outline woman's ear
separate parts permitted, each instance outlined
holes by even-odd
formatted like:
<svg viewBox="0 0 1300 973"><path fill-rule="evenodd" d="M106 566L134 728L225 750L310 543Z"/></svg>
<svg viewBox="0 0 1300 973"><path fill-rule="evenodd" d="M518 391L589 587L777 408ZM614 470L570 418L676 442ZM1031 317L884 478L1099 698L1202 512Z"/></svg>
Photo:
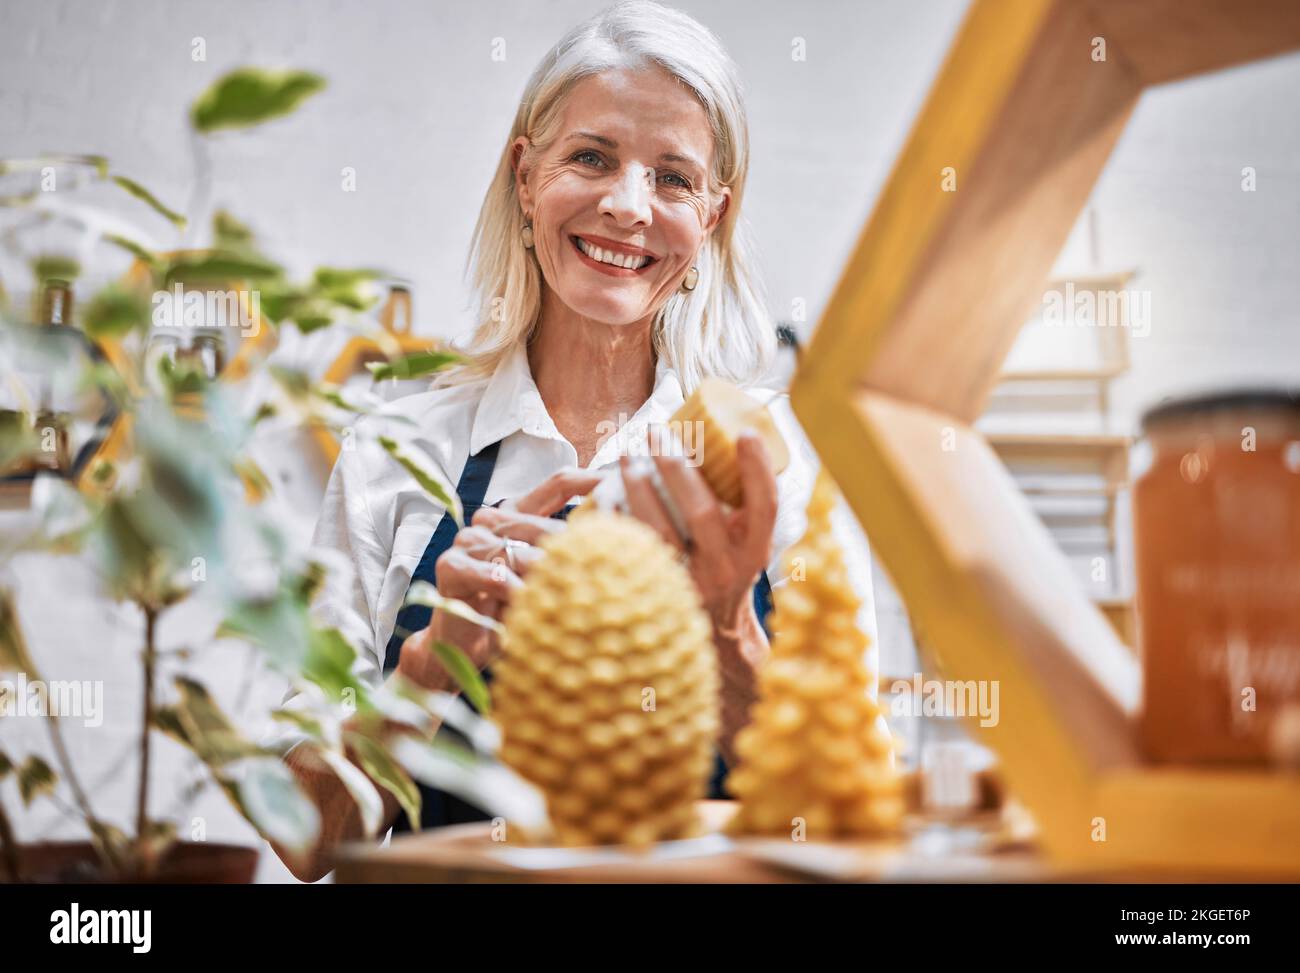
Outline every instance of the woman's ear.
<svg viewBox="0 0 1300 973"><path fill-rule="evenodd" d="M730 203L731 191L729 187L723 186L721 192L719 202L714 208L711 218L705 230L706 234L710 234L721 221L728 209Z"/></svg>
<svg viewBox="0 0 1300 973"><path fill-rule="evenodd" d="M531 190L528 184L531 167L525 161L530 144L527 136L518 136L512 144L510 160L515 177L516 192L522 209L525 214L531 213L533 206Z"/></svg>

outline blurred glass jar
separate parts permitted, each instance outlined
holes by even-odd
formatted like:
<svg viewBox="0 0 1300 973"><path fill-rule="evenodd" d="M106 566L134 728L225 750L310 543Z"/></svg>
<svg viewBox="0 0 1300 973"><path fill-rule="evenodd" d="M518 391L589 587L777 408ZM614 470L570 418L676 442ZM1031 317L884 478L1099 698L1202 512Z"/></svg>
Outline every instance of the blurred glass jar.
<svg viewBox="0 0 1300 973"><path fill-rule="evenodd" d="M225 344L223 335L214 329L205 329L196 333L193 339L190 357L196 366L209 381L215 381L225 366Z"/></svg>
<svg viewBox="0 0 1300 973"><path fill-rule="evenodd" d="M1148 412L1141 423L1151 461L1133 490L1138 622L1144 670L1143 745L1149 757L1158 761L1259 763L1276 751L1273 728L1284 711L1300 702L1300 395L1273 391L1241 391L1190 398L1164 404Z"/></svg>

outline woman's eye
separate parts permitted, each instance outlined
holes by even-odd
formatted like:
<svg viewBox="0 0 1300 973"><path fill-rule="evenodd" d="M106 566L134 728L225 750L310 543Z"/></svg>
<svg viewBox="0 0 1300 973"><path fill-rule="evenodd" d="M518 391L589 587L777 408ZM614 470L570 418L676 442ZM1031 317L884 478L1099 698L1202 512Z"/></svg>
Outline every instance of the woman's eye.
<svg viewBox="0 0 1300 973"><path fill-rule="evenodd" d="M599 155L595 152L590 150L584 150L575 154L572 158L573 161L577 161L584 164L595 165L600 164L601 160Z"/></svg>
<svg viewBox="0 0 1300 973"><path fill-rule="evenodd" d="M691 190L691 184L686 178L675 172L669 172L663 174L662 178L668 180L675 180L670 184L676 187L687 190Z"/></svg>

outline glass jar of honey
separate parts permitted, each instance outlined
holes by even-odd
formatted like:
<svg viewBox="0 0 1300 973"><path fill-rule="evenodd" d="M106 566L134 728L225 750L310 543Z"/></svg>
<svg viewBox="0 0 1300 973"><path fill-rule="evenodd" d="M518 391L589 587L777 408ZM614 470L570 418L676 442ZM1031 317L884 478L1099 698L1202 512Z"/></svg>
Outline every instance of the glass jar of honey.
<svg viewBox="0 0 1300 973"><path fill-rule="evenodd" d="M1144 678L1141 736L1146 754L1155 761L1257 763L1269 761L1280 716L1300 707L1300 392L1244 391L1189 398L1163 404L1144 415L1141 428L1150 451L1150 465L1133 486L1138 623Z"/></svg>

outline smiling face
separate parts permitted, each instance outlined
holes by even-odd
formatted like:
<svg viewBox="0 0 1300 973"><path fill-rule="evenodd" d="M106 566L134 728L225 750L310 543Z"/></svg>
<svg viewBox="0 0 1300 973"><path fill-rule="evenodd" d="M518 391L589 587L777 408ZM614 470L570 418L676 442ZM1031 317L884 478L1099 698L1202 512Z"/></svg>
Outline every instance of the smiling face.
<svg viewBox="0 0 1300 973"><path fill-rule="evenodd" d="M649 321L683 280L707 237L724 214L730 192L709 193L713 142L704 108L688 88L661 69L607 71L584 79L573 87L562 110L555 140L541 154L525 159L526 137L515 141L516 185L521 205L533 228L536 255L547 287L575 313L602 323L623 325Z"/></svg>

